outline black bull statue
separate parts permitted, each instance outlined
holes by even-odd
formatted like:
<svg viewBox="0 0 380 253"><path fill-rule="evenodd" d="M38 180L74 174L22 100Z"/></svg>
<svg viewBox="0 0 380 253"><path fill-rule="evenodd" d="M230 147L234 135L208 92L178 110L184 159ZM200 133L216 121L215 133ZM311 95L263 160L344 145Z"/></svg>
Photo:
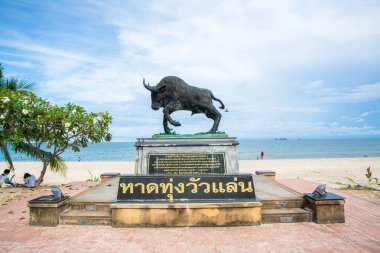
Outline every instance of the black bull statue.
<svg viewBox="0 0 380 253"><path fill-rule="evenodd" d="M210 90L195 87L189 85L180 78L173 76L169 76L163 78L155 87L145 83L145 79L142 80L145 88L151 91L152 109L157 111L161 107L163 107L163 126L166 134L170 134L171 130L168 126L168 122L172 125L177 126L181 126L180 122L173 120L170 115L172 113L179 110L187 110L192 112L192 115L198 113L204 113L209 118L214 119L214 124L209 132L214 134L217 130L221 119L221 115L217 109L213 106L212 99L217 101L222 105L218 108L225 109L224 105L222 101L214 96Z"/></svg>

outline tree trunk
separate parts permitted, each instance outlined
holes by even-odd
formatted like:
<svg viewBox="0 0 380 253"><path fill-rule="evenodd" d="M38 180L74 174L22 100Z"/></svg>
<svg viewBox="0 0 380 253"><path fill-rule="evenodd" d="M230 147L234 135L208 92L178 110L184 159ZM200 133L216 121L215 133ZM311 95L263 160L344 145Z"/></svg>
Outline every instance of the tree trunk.
<svg viewBox="0 0 380 253"><path fill-rule="evenodd" d="M14 167L12 159L10 154L6 143L4 142L0 142L0 147L3 153L3 154L7 161L10 169L13 171L14 171Z"/></svg>
<svg viewBox="0 0 380 253"><path fill-rule="evenodd" d="M41 172L39 177L36 182L36 187L39 187L42 182L43 182L43 178L46 172L47 168L49 164L49 162L45 161L43 161L43 168Z"/></svg>

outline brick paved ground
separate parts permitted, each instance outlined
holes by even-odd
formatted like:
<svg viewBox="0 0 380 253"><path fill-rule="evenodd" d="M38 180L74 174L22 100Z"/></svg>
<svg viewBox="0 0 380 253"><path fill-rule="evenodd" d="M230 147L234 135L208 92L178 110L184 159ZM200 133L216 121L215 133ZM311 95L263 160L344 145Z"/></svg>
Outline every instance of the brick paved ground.
<svg viewBox="0 0 380 253"><path fill-rule="evenodd" d="M56 228L30 227L28 221L27 201L32 198L12 202L5 206L0 207L0 252L137 252L200 252L323 252L380 252L380 205L331 190L331 191L346 197L346 223L322 225L311 223L285 224L270 224L258 226L230 227L180 228L128 228L118 229L105 226L60 226ZM298 179L296 180L281 180L281 182L300 192L310 192L315 188L315 184ZM65 192L72 195L88 187L89 183L73 183L73 187L65 188Z"/></svg>

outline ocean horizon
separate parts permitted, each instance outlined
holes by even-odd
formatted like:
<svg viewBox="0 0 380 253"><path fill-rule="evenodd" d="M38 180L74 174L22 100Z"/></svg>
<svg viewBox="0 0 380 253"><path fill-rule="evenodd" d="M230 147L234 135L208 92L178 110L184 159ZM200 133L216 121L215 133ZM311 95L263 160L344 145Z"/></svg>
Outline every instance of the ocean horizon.
<svg viewBox="0 0 380 253"><path fill-rule="evenodd" d="M291 159L314 158L338 158L361 157L380 157L380 139L299 139L295 140L239 140L238 151L238 156L239 160L255 160L260 158L260 153L264 151L264 159ZM134 142L103 142L105 143L91 144L79 152L75 152L67 150L62 154L63 160L68 161L135 161L135 149ZM21 153L16 153L11 150L11 156L14 161L35 161Z"/></svg>

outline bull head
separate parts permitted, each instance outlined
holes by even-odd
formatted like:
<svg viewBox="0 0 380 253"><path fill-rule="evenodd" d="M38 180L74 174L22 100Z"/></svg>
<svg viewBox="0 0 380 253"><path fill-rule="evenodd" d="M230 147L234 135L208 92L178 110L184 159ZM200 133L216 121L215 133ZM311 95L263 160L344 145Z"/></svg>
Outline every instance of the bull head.
<svg viewBox="0 0 380 253"><path fill-rule="evenodd" d="M157 86L150 86L148 82L148 84L145 83L145 78L143 78L143 84L146 89L152 92L164 92L166 90L166 86L164 85L158 88Z"/></svg>
<svg viewBox="0 0 380 253"><path fill-rule="evenodd" d="M157 88L154 86L150 86L148 82L148 84L145 83L145 78L143 78L143 84L146 89L153 92L157 92Z"/></svg>

